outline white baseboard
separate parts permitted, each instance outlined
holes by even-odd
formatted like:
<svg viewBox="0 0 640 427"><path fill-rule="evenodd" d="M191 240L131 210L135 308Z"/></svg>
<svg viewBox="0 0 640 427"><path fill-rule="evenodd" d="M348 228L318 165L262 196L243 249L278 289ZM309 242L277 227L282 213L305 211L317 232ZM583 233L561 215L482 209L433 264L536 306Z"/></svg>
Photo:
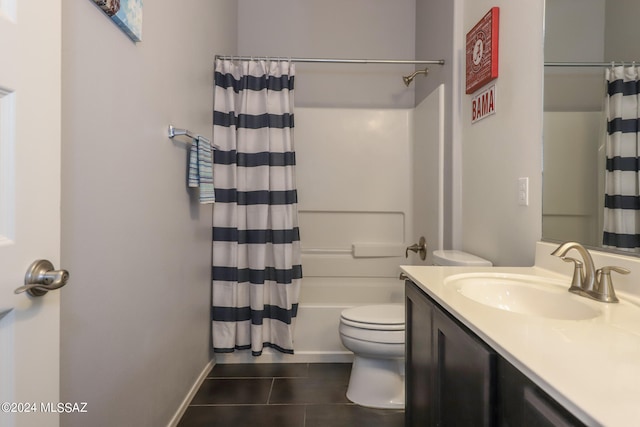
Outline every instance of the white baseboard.
<svg viewBox="0 0 640 427"><path fill-rule="evenodd" d="M166 427L176 427L189 406L189 404L197 392L216 362L214 358L207 363L207 364L202 371L192 386L176 412Z"/></svg>
<svg viewBox="0 0 640 427"><path fill-rule="evenodd" d="M297 351L292 355L284 354L274 350L266 348L260 357L252 356L250 351L236 351L232 353L220 353L216 354L216 363L221 364L256 363L351 363L353 360L353 353L348 351L340 352L321 352L315 351L311 352Z"/></svg>

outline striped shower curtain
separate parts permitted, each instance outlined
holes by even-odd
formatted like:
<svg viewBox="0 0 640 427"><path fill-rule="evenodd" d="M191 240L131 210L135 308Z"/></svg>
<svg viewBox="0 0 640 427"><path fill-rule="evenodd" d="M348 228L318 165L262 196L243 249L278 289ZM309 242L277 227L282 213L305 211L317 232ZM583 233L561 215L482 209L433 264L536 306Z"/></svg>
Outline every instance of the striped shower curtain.
<svg viewBox="0 0 640 427"><path fill-rule="evenodd" d="M632 66L627 67L619 66L606 70L607 96L605 106L607 114L605 195L603 246L633 252L640 252L640 166L639 157L640 153L638 128L639 116L639 68Z"/></svg>
<svg viewBox="0 0 640 427"><path fill-rule="evenodd" d="M249 349L258 357L266 346L285 353L293 354L293 324L297 313L299 292L302 276L295 179L295 154L293 144L293 92L295 69L291 63L276 61L232 61L217 59L215 67L214 142L220 148L214 152L215 205L213 210L212 329L214 352L223 353Z"/></svg>

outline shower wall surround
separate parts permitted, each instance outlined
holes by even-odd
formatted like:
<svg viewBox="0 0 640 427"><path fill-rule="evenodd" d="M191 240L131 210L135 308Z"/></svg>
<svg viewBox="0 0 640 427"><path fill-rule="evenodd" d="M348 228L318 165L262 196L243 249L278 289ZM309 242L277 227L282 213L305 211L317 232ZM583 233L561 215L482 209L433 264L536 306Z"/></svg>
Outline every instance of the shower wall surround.
<svg viewBox="0 0 640 427"><path fill-rule="evenodd" d="M303 259L303 279L294 341L296 361L347 361L351 354L341 345L338 333L339 317L343 309L354 305L403 301L403 282L398 280L399 264L406 263L404 250L411 238L412 213L410 156L414 109L376 109L304 108L295 111L295 145L296 151L299 218ZM215 355L218 361L229 363L251 360L243 355L222 355ZM266 350L259 361L280 360L283 356ZM358 255L361 248L366 256Z"/></svg>
<svg viewBox="0 0 640 427"><path fill-rule="evenodd" d="M410 238L411 213L410 150L412 110L342 109L301 108L296 110L296 148L297 152L300 222L304 274L306 278L321 277L380 277L397 278L399 257L404 257L404 245ZM371 249L373 256L361 257L352 252L353 246L378 244L378 251Z"/></svg>

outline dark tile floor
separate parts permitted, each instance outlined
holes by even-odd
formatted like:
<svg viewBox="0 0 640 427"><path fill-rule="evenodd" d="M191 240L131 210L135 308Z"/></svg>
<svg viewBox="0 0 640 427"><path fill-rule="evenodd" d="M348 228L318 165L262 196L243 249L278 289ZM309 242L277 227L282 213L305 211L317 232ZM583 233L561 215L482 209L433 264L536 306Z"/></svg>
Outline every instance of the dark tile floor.
<svg viewBox="0 0 640 427"><path fill-rule="evenodd" d="M404 426L404 410L381 410L362 407L351 403L345 396L352 364L237 364L215 365L188 407L178 427L211 427L215 426L246 427L398 427Z"/></svg>

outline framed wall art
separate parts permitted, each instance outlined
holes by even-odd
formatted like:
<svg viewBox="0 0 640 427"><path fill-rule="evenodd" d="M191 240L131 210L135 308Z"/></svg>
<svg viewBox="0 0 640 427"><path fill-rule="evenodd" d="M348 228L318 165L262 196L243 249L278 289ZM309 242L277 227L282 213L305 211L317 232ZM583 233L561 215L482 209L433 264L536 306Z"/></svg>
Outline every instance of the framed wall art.
<svg viewBox="0 0 640 427"><path fill-rule="evenodd" d="M134 42L140 42L142 39L142 0L91 0L110 17L116 25L122 29Z"/></svg>
<svg viewBox="0 0 640 427"><path fill-rule="evenodd" d="M499 29L499 7L494 7L466 34L466 94L474 93L478 89L490 81L498 77L498 51Z"/></svg>

